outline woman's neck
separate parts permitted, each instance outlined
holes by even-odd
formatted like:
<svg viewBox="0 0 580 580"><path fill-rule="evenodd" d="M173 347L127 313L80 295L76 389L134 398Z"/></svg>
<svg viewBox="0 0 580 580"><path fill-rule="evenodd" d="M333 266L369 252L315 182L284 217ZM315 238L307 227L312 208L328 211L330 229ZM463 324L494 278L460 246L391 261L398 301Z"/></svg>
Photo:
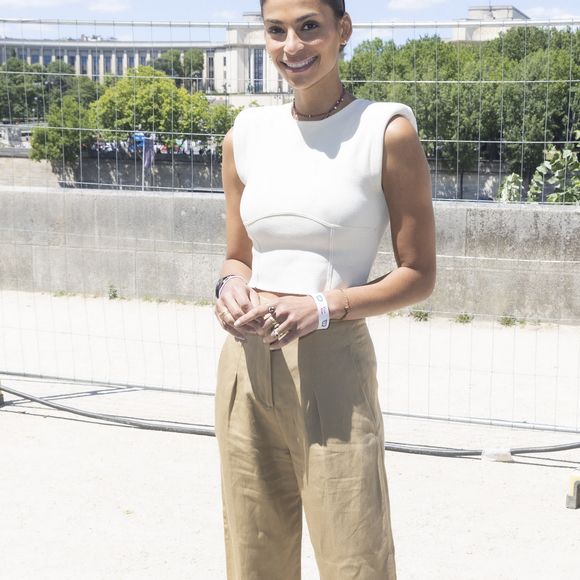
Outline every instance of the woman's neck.
<svg viewBox="0 0 580 580"><path fill-rule="evenodd" d="M338 76L329 82L323 83L318 83L314 86L302 90L298 89L294 91L295 109L302 116L311 116L315 117L322 116L330 111L340 98L343 91L343 86ZM340 109L348 100L349 95L345 94L343 99L339 106Z"/></svg>

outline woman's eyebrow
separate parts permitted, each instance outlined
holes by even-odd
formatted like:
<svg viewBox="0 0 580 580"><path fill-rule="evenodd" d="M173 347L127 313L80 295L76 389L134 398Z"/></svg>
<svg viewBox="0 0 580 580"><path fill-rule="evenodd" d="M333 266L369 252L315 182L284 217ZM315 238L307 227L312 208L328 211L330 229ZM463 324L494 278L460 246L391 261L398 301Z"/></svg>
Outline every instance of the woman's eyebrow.
<svg viewBox="0 0 580 580"><path fill-rule="evenodd" d="M307 14L302 16L296 19L296 22L300 22L314 16L318 16L318 13L309 13ZM276 24L283 24L283 22L279 20L275 19L265 19L264 22L266 22Z"/></svg>

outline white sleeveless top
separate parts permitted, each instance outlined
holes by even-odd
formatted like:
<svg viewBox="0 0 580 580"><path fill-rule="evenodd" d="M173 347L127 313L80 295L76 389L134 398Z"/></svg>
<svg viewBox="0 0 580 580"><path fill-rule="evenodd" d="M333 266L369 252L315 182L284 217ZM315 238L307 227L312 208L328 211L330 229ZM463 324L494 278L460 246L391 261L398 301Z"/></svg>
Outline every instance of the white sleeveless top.
<svg viewBox="0 0 580 580"><path fill-rule="evenodd" d="M381 239L388 223L388 211L382 187L382 168L384 133L389 120L395 115L404 115L417 130L416 119L408 105L393 102L381 103L357 99L330 117L316 121L298 121L293 118L290 103L279 106L252 107L242 110L235 120L233 134L234 159L238 175L244 185L240 209L241 217L253 245L251 287L283 293L306 294L344 287L366 284Z"/></svg>

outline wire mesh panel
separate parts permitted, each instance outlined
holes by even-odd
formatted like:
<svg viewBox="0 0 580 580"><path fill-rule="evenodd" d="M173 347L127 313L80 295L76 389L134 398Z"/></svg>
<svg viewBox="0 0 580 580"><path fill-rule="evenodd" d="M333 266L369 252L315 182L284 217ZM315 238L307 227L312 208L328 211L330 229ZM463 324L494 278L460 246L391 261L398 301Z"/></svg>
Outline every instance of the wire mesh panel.
<svg viewBox="0 0 580 580"><path fill-rule="evenodd" d="M224 337L211 309L213 287L224 257L224 204L221 177L221 142L242 107L280 105L293 96L265 52L261 23L255 19L231 24L35 21L14 21L0 20L0 339L0 373L12 380L35 381L35 391L48 398L55 381L98 384L107 393L118 386L213 394L217 356ZM431 300L410 310L369 320L377 352L383 409L393 415L579 432L580 410L580 243L579 79L580 49L577 21L485 21L469 23L358 23L340 66L342 79L356 97L407 103L413 109L431 172L438 227L439 285ZM377 275L392 268L395 259L387 237L375 265Z"/></svg>

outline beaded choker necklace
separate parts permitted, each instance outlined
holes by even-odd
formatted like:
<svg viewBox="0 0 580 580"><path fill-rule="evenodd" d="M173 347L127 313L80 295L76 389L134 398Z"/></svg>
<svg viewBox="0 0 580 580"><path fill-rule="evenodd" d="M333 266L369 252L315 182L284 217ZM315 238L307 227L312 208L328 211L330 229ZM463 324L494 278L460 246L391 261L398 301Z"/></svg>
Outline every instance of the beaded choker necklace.
<svg viewBox="0 0 580 580"><path fill-rule="evenodd" d="M296 107L295 100L294 98L292 108L295 117L304 117L308 119L312 119L314 117L322 117L322 119L325 119L331 115L339 106L343 101L346 95L346 87L342 83L342 88L341 95L332 107L327 112L319 114L304 114L299 112Z"/></svg>

